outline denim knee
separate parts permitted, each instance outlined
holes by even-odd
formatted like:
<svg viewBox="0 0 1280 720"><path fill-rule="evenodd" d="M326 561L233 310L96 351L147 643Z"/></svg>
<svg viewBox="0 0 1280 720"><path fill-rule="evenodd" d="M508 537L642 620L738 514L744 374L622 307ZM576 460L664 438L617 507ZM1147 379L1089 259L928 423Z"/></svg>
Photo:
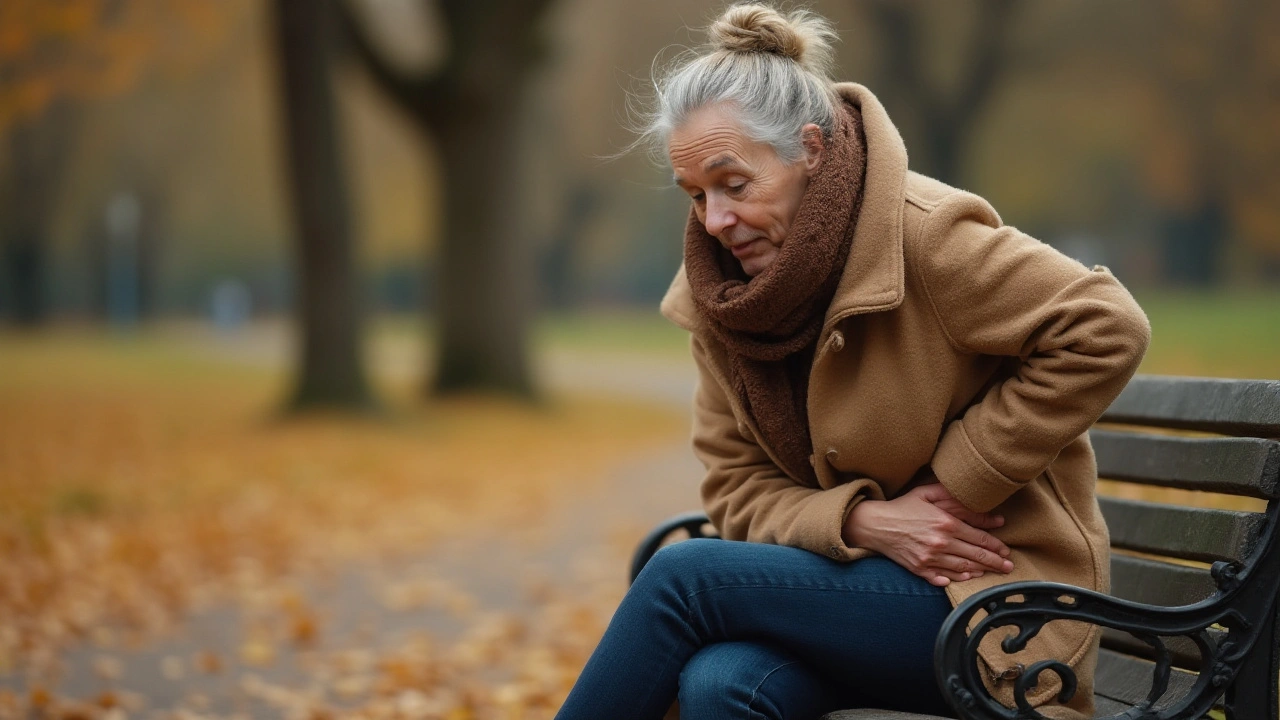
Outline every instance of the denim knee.
<svg viewBox="0 0 1280 720"><path fill-rule="evenodd" d="M682 716L704 720L778 720L816 717L829 708L829 693L823 682L790 654L774 647L753 642L723 642L704 646L685 664L680 676L679 699Z"/></svg>
<svg viewBox="0 0 1280 720"><path fill-rule="evenodd" d="M702 648L687 662L681 672L679 680L679 700L682 717L716 720L723 718L746 718L756 683L741 670L741 659L735 648L741 643L716 643Z"/></svg>
<svg viewBox="0 0 1280 720"><path fill-rule="evenodd" d="M745 642L712 643L695 653L680 672L680 716L709 720L742 719L759 715L751 715L751 706L762 683L778 667L795 662L788 657Z"/></svg>
<svg viewBox="0 0 1280 720"><path fill-rule="evenodd" d="M664 547L658 550L645 566L636 580L636 584L654 584L666 587L687 579L699 568L705 568L708 554L715 552L725 541L706 538L699 538L678 542Z"/></svg>

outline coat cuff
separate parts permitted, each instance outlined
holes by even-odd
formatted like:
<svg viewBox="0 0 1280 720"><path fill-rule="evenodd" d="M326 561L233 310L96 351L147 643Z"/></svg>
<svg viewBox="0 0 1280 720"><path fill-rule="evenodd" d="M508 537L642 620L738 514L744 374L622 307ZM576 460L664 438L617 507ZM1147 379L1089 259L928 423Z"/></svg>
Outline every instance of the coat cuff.
<svg viewBox="0 0 1280 720"><path fill-rule="evenodd" d="M955 420L948 427L941 439L930 462L931 467L943 486L968 509L977 512L989 512L1026 484L1009 478L995 469L984 459L971 442L960 420Z"/></svg>
<svg viewBox="0 0 1280 720"><path fill-rule="evenodd" d="M862 558L875 553L863 548L849 548L843 540L843 527L852 509L864 499L883 499L883 494L878 484L870 479L860 479L843 484L821 492L818 496L822 507L816 515L821 519L822 537L818 539L817 546L808 549L840 562L848 562Z"/></svg>

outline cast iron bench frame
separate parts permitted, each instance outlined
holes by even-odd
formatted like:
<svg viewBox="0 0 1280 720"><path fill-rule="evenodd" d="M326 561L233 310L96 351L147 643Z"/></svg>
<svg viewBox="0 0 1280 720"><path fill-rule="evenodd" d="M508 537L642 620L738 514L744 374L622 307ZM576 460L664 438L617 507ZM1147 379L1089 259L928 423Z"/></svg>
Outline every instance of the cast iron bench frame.
<svg viewBox="0 0 1280 720"><path fill-rule="evenodd" d="M1102 649L1095 677L1096 717L1112 720L1193 720L1219 707L1229 720L1280 720L1280 625L1276 600L1280 586L1280 381L1136 376L1090 433L1102 478L1152 486L1252 497L1267 501L1265 512L1250 512L1172 505L1100 496L1113 547L1128 553L1112 553L1112 596L1049 582L1010 583L977 593L953 610L939 633L935 653L937 682L957 715L966 720L1031 720L1042 718L1025 699L1042 673L1053 672L1062 680L1061 703L1073 696L1077 680L1068 665L1053 659L1035 663L1013 679L1016 707L1009 708L989 697L976 651L986 633L1012 627L1000 644L1006 653L1016 652L1050 620L1079 620L1103 627ZM642 540L632 559L632 582L654 552L675 536L717 537L705 514L694 512L668 519ZM829 720L927 720L926 716L871 710L849 710L828 715ZM1185 562L1212 563L1207 570Z"/></svg>

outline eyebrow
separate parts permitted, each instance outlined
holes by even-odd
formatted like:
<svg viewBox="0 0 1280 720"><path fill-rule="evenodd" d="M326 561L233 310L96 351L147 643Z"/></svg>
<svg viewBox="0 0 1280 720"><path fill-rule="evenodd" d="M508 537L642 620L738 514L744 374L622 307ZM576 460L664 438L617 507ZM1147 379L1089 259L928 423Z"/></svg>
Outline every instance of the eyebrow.
<svg viewBox="0 0 1280 720"><path fill-rule="evenodd" d="M733 157L726 155L722 155L708 164L704 170L704 172L708 172L716 170L726 166L732 166L737 165L737 161Z"/></svg>
<svg viewBox="0 0 1280 720"><path fill-rule="evenodd" d="M727 155L721 155L713 160L704 168L704 172L711 172L729 166L738 166L737 160L731 156ZM673 182L678 186L683 184L683 179L678 175L674 175Z"/></svg>

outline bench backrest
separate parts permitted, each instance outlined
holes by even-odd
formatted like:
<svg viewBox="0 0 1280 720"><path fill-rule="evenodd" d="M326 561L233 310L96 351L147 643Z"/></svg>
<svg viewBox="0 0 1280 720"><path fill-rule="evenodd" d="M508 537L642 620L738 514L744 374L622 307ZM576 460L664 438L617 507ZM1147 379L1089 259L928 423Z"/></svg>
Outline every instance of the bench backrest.
<svg viewBox="0 0 1280 720"><path fill-rule="evenodd" d="M1102 479L1124 483L1106 488L1117 493L1099 498L1112 541L1112 595L1163 607L1189 605L1213 595L1218 588L1208 566L1215 561L1245 562L1255 554L1259 540L1280 511L1280 382L1137 376L1090 433ZM1105 629L1096 683L1100 714L1110 714L1143 700L1151 686L1153 647L1126 633ZM1228 694L1228 703L1241 718L1275 718L1277 713L1280 642L1275 607L1258 612L1265 622L1247 665ZM1201 652L1188 638L1165 638L1174 669L1165 703L1175 701L1193 684L1201 665ZM1187 496L1187 504L1159 503L1140 498L1152 494L1136 486L1150 486L1215 494ZM1218 640L1223 634L1209 631Z"/></svg>

